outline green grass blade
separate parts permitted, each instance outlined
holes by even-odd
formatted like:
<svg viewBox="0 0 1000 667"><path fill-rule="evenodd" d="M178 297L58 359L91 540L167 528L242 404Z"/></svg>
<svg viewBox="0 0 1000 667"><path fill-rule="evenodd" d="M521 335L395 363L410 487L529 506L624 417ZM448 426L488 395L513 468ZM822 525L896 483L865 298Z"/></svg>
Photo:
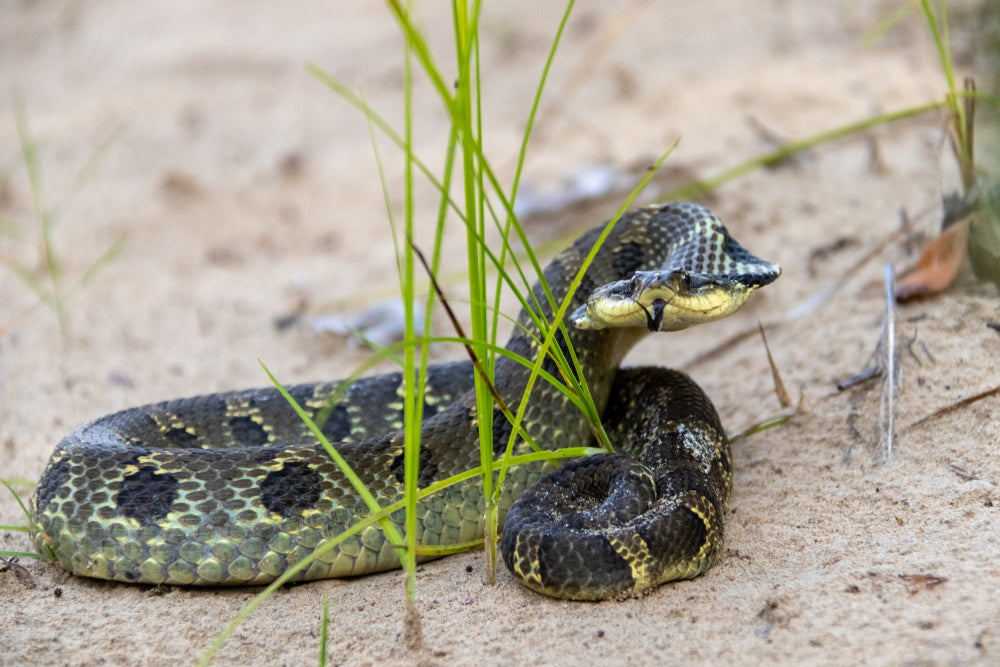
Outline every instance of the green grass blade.
<svg viewBox="0 0 1000 667"><path fill-rule="evenodd" d="M216 638L199 660L199 665L206 665L240 624L247 618L276 590L290 580L293 576L313 562L318 556L332 548L348 537L378 522L389 542L398 548L403 546L403 541L388 518L392 511L384 511L348 464L332 445L316 424L272 374L263 362L259 362L270 380L321 444L340 469L369 509L370 516L349 528L288 569L245 606L222 632ZM394 512L400 503L392 505Z"/></svg>
<svg viewBox="0 0 1000 667"><path fill-rule="evenodd" d="M61 267L53 245L52 232L53 217L45 205L43 179L36 144L31 136L22 98L15 90L13 101L16 129L21 147L22 157L28 174L34 214L39 234L39 239L51 288L49 304L53 307L62 333L66 337L68 324L61 296Z"/></svg>
<svg viewBox="0 0 1000 667"><path fill-rule="evenodd" d="M33 530L35 525L32 517L18 493L14 489L7 479L0 479L0 484L7 488L7 489L15 499L21 510L29 522L29 529Z"/></svg>
<svg viewBox="0 0 1000 667"><path fill-rule="evenodd" d="M947 81L948 89L947 101L951 116L955 152L962 176L963 185L967 191L972 187L975 179L971 144L968 134L970 127L962 97L962 92L958 90L951 53L947 11L947 3L943 0L939 1L938 12L940 20L936 19L928 0L921 0L921 5L937 49L942 69Z"/></svg>
<svg viewBox="0 0 1000 667"><path fill-rule="evenodd" d="M217 637L199 660L198 665L206 665L237 628L279 588L289 581L294 575L311 564L315 559L347 538L386 518L404 507L404 499L380 509L327 542L312 554L296 564L268 586L243 607L237 615ZM508 465L521 465L541 461L554 461L591 455L601 451L593 448L578 447L552 451L544 451L511 457ZM479 467L434 483L420 490L417 499L422 499L454 485L482 475ZM492 470L498 470L501 462L493 462Z"/></svg>
<svg viewBox="0 0 1000 667"><path fill-rule="evenodd" d="M32 291L44 302L48 304L52 304L52 296L48 287L27 268L10 258L10 260L5 261L6 266Z"/></svg>
<svg viewBox="0 0 1000 667"><path fill-rule="evenodd" d="M115 240L85 271L78 281L77 286L83 287L90 282L96 275L119 255L124 248L128 237L128 233L121 233Z"/></svg>
<svg viewBox="0 0 1000 667"><path fill-rule="evenodd" d="M268 377L281 394L321 444L343 473L355 490L365 503L370 512L375 513L382 508L347 462L332 445L309 415L295 400L284 387L271 373L264 363L260 362L261 366ZM397 548L401 546L403 542L395 528L390 522L385 521L380 524L386 534L386 538Z"/></svg>
<svg viewBox="0 0 1000 667"><path fill-rule="evenodd" d="M387 4L403 31L405 37L410 43L410 47L415 53L431 83L444 103L450 117L456 117L453 108L453 99L450 94L450 86L440 74L440 70L435 65L426 41L416 28L415 24L410 19L410 15L397 0L386 0Z"/></svg>
<svg viewBox="0 0 1000 667"><path fill-rule="evenodd" d="M0 216L0 237L15 239L19 239L21 235L19 225L12 220L4 216Z"/></svg>
<svg viewBox="0 0 1000 667"><path fill-rule="evenodd" d="M89 157L84 165L74 176L66 192L52 209L52 219L58 219L58 212L66 208L71 200L83 187L93 173L103 161L121 134L120 128L115 128L101 143L98 147Z"/></svg>
<svg viewBox="0 0 1000 667"><path fill-rule="evenodd" d="M307 67L307 71L330 88L345 101L359 111L402 151L407 151L405 140L372 107L340 81L315 64L309 63ZM428 181L440 192L446 194L447 190L426 164L413 153L413 162ZM452 200L448 199L451 210L460 218L464 218L464 214L460 206Z"/></svg>
<svg viewBox="0 0 1000 667"><path fill-rule="evenodd" d="M32 558L46 560L49 559L42 554L33 552L7 551L0 551L0 556L10 558Z"/></svg>
<svg viewBox="0 0 1000 667"><path fill-rule="evenodd" d="M406 549L400 557L406 574L405 589L407 600L411 605L415 601L416 497L418 475L424 388L422 383L417 383L415 363L414 320L414 258L411 244L404 243L402 248L396 244L397 253L403 252L403 271L400 275L401 291L404 307L404 494L406 510L404 514ZM411 58L414 47L412 40L407 35L404 50L404 139L406 148L404 165L405 221L405 237L410 240L413 235L414 210L413 187L413 83ZM408 3L408 10L412 12L412 3ZM420 638L410 638L414 642Z"/></svg>
<svg viewBox="0 0 1000 667"><path fill-rule="evenodd" d="M921 5L924 11L925 17L932 34L939 56L940 61L948 84L949 91L953 96L957 90L955 82L954 70L950 52L950 41L948 29L946 6L944 2L939 2L939 12L941 16L940 25L935 17L928 0L921 0Z"/></svg>
<svg viewBox="0 0 1000 667"><path fill-rule="evenodd" d="M24 164L28 175L33 207L37 225L41 230L45 225L44 189L36 142L31 137L23 101L19 91L15 90L12 96L12 103L15 119L15 124Z"/></svg>
<svg viewBox="0 0 1000 667"><path fill-rule="evenodd" d="M421 546L416 549L419 556L440 557L473 550L484 547L484 539L479 539L446 545L434 545Z"/></svg>
<svg viewBox="0 0 1000 667"><path fill-rule="evenodd" d="M630 207L632 202L645 187L665 161L677 146L677 141L662 155L625 200L617 212L608 223L582 263L552 319L558 326L549 326L543 332L544 338L541 345L538 357L535 361L528 379L523 397L517 411L511 436L508 441L502 462L506 462L509 458L515 441L514 433L519 429L534 385L546 356L552 348L555 335L562 323L566 312L587 270L606 239L623 213ZM506 466L501 465L499 476L502 481L506 473ZM603 444L604 448L610 450L610 445L605 434ZM581 386L585 383L580 372Z"/></svg>
<svg viewBox="0 0 1000 667"><path fill-rule="evenodd" d="M503 272L506 262L511 226L516 226L518 237L525 237L524 231L513 209L519 187L528 145L534 126L535 119L554 58L574 4L574 0L570 0L566 6L550 46L528 114L511 184L509 200L511 205L506 212L504 227L501 232L504 243L501 249L501 253L496 264L499 271ZM492 335L495 338L499 321L498 317L500 298L502 293L498 286L494 301L494 313ZM526 286L530 285L519 266L515 264Z"/></svg>

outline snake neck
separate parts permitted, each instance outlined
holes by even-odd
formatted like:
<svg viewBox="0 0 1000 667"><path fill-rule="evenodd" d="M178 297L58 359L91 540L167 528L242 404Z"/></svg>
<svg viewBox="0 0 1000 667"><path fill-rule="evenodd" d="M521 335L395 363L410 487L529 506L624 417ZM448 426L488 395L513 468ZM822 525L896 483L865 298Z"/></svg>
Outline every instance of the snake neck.
<svg viewBox="0 0 1000 667"><path fill-rule="evenodd" d="M637 327L595 330L578 329L568 320L568 315L585 303L591 291L599 285L627 278L643 267L656 265L663 258L639 250L638 238L648 232L649 218L641 214L632 214L621 219L585 273L564 311L565 336L561 330L554 333L551 346L541 365L542 373L532 387L529 402L522 423L539 446L549 449L589 444L592 440L592 431L583 414L566 395L567 390L577 394L576 386L584 382L598 414L603 414L616 370L633 346L649 334L647 329ZM551 324L557 308L567 296L573 279L605 227L600 226L584 234L569 248L560 253L545 269L543 278L549 287L549 293L538 283L532 288L539 319ZM495 369L495 388L513 413L525 398L531 373L530 366L500 356ZM516 327L506 347L512 353L531 361L538 359L545 336L526 311L522 309ZM506 418L495 413L494 418L506 423ZM507 443L494 440L495 447L502 447ZM559 388L553 384L553 379L565 387Z"/></svg>

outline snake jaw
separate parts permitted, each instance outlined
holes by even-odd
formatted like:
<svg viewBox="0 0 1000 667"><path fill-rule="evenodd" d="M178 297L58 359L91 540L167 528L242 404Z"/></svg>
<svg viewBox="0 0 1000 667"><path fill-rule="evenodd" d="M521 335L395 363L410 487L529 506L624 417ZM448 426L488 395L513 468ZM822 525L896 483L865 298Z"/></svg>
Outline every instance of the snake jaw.
<svg viewBox="0 0 1000 667"><path fill-rule="evenodd" d="M585 305L578 308L570 317L570 321L579 329L595 329L639 327L645 326L651 331L661 330L666 305L670 303L675 295L665 284L654 293L649 287L642 274L638 273L629 280L616 281L597 288L590 294Z"/></svg>
<svg viewBox="0 0 1000 667"><path fill-rule="evenodd" d="M700 274L682 270L637 272L632 278L603 285L592 292L585 305L577 309L569 318L578 329L591 329L644 327L653 332L675 331L726 317L741 308L758 286L720 276Z"/></svg>

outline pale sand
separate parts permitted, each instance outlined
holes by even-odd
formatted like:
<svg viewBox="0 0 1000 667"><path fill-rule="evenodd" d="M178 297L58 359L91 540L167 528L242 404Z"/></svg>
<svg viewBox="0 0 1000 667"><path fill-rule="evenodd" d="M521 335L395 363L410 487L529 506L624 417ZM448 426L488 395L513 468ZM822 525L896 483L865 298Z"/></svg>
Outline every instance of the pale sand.
<svg viewBox="0 0 1000 667"><path fill-rule="evenodd" d="M357 87L398 126L402 75L397 28L381 3L207 3L43 2L0 7L0 68L3 94L19 87L41 152L48 202L57 203L100 140L119 127L112 150L63 210L55 238L68 282L125 231L125 250L68 303L69 337L62 340L54 317L7 268L0 270L0 476L36 480L54 444L72 428L105 412L169 397L266 384L259 357L285 382L337 378L351 371L364 356L301 325L279 332L274 319L303 307L309 316L367 304L395 290L395 267L376 169L363 118L303 70L311 60ZM219 664L313 664L317 658L322 598L331 599L330 655L334 663L564 663L1000 663L1000 466L996 395L911 429L920 417L1000 383L1000 335L985 324L1000 319L997 288L975 283L966 269L958 284L937 298L899 308L900 336L916 341L904 354L894 458L882 466L876 430L880 390L873 385L838 393L834 384L863 368L880 334L883 264L915 259L895 240L861 267L824 305L797 320L769 327L769 341L787 386L802 407L789 424L751 437L735 446L736 479L724 559L706 575L628 602L587 604L554 601L527 591L501 569L496 586L485 586L482 552L455 556L421 567L417 592L425 649L409 652L402 644L403 580L399 572L346 581L315 582L282 590L239 629L216 657ZM527 178L547 186L586 163L641 164L683 137L668 167L707 176L768 149L751 118L787 138L798 138L873 114L935 100L946 90L926 28L915 15L866 50L859 41L896 3L712 2L650 4L599 54L594 37L619 16L600 3L582 3L568 27L527 167ZM921 230L934 232L941 184L941 117L931 114L820 148L788 165L751 174L707 200L747 247L784 267L784 275L737 317L709 328L651 339L630 360L668 364L689 370L713 398L729 430L738 430L778 411L764 349L755 335L702 362L698 355L759 320L769 324L831 285L897 231L903 206ZM21 558L33 588L9 570L0 574L0 664L188 664L199 656L256 590L151 589L72 577L47 563ZM558 11L518 2L491 3L482 28L487 140L497 168L507 175ZM0 257L41 269L10 103L0 106L0 215L19 222L23 238L0 237ZM417 149L431 165L439 164L444 138L439 103L419 87ZM530 233L548 239L593 226L618 206L614 202L582 209L556 233L535 224ZM455 224L446 244L448 290L462 295L463 237ZM451 18L443 8L426 13L438 53L446 53ZM0 524L26 523L12 497L1 492ZM24 533L0 532L0 549L28 550ZM417 222L425 241L435 213L426 196ZM395 201L401 201L402 173L393 166L388 181ZM968 33L955 26L953 40L967 54ZM461 357L460 349L436 348L436 359ZM582 58L585 80L567 79ZM395 161L396 151L380 138L382 154Z"/></svg>

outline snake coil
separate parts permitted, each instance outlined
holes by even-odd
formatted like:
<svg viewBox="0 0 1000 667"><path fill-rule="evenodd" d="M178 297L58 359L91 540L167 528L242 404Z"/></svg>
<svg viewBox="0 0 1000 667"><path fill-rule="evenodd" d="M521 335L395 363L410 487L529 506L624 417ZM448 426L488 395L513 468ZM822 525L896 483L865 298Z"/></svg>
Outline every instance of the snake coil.
<svg viewBox="0 0 1000 667"><path fill-rule="evenodd" d="M723 544L723 518L732 479L730 450L714 408L696 384L681 373L657 368L618 370L628 349L651 330L671 331L727 316L742 306L752 292L778 277L781 269L752 255L737 243L714 214L697 204L673 203L647 207L622 216L595 257L572 300L565 335L556 335L557 353L570 360L572 350L617 453L571 461L554 470L541 463L510 468L500 498L503 558L511 571L533 590L562 598L597 599L642 593L667 580L696 576L714 564ZM71 433L54 449L31 502L33 543L74 574L133 583L192 585L256 585L269 582L368 516L368 506L274 388L213 394L133 408L99 418ZM402 377L393 373L357 381L333 407L326 403L337 382L291 387L295 400L314 416L325 410L324 432L383 508L403 497ZM453 363L430 368L424 408L418 482L420 487L479 466L478 427L471 364ZM483 537L485 504L480 482L473 478L422 499L417 506L417 543L425 545L453 544ZM375 523L325 551L295 576L299 580L359 575L399 567L399 553ZM591 443L590 427L570 400L547 381L534 387L522 424L535 442L552 449ZM543 274L557 303L566 296L572 279L606 226L602 225L585 234L553 260ZM518 405L525 391L529 370L503 356L496 363L494 385L507 405ZM533 360L539 352L539 330L523 311L506 348L513 354ZM494 455L502 456L513 428L498 409L493 410ZM541 316L551 321L553 310L543 288L532 288ZM545 376L560 379L560 368L550 356L541 365ZM398 511L389 518L402 532L404 516ZM528 450L518 438L514 454Z"/></svg>

